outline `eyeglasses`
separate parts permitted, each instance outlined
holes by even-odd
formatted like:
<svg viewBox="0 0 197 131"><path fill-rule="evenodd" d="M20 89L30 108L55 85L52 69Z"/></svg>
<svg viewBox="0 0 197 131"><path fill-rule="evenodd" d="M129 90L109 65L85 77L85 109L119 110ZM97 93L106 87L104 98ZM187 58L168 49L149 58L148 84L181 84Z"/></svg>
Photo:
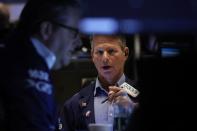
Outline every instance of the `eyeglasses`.
<svg viewBox="0 0 197 131"><path fill-rule="evenodd" d="M73 32L73 37L76 38L77 38L78 34L79 34L79 30L76 28L65 25L64 24L53 21L51 22L59 26L69 30L72 32Z"/></svg>

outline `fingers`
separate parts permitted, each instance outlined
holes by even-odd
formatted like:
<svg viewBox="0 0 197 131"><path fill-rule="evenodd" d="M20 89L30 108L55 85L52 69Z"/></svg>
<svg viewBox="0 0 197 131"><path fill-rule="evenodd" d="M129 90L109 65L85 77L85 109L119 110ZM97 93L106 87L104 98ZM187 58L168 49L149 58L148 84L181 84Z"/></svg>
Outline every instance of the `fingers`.
<svg viewBox="0 0 197 131"><path fill-rule="evenodd" d="M137 107L138 105L139 104L134 102L127 96L119 96L114 99L116 101L114 102L125 107Z"/></svg>
<svg viewBox="0 0 197 131"><path fill-rule="evenodd" d="M112 102L118 103L122 103L124 105L128 104L129 105L136 107L140 106L139 105L139 104L132 101L128 96L126 91L122 88L114 86L109 86L108 100L111 102L114 101Z"/></svg>
<svg viewBox="0 0 197 131"><path fill-rule="evenodd" d="M121 104L127 103L131 103L132 105L133 102L131 100L128 96L119 96L114 99L116 103L123 103Z"/></svg>
<svg viewBox="0 0 197 131"><path fill-rule="evenodd" d="M114 101L117 97L122 96L126 96L127 94L127 93L124 89L114 86L109 86L109 95L108 93L109 101L113 102L111 101Z"/></svg>
<svg viewBox="0 0 197 131"><path fill-rule="evenodd" d="M121 90L121 88L116 86L109 86L109 91L117 92Z"/></svg>
<svg viewBox="0 0 197 131"><path fill-rule="evenodd" d="M127 95L127 92L122 88L114 86L109 86L109 95L113 95L115 97L119 96L123 96Z"/></svg>

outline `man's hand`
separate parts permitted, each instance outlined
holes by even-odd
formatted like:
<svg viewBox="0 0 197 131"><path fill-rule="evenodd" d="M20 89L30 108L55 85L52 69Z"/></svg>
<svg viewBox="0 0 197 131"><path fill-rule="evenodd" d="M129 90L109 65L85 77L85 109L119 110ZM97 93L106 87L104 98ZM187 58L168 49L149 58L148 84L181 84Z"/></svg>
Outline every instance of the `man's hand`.
<svg viewBox="0 0 197 131"><path fill-rule="evenodd" d="M120 106L121 106L127 109L128 107L128 109L132 108L133 109L137 108L139 104L133 101L132 100L128 95L126 91L122 88L115 86L109 86L109 90L108 99L110 102L113 102L119 105Z"/></svg>

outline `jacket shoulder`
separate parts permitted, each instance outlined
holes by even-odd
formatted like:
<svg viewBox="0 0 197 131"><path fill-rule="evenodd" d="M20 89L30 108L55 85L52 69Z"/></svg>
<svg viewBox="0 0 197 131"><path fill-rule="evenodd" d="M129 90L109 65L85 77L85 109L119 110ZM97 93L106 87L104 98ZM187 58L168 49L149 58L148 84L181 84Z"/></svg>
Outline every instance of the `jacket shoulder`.
<svg viewBox="0 0 197 131"><path fill-rule="evenodd" d="M72 97L65 101L64 106L73 105L79 104L80 99L82 99L90 95L91 93L92 92L93 92L95 84L95 81L90 82L88 85L82 87L79 92L78 92L72 96Z"/></svg>

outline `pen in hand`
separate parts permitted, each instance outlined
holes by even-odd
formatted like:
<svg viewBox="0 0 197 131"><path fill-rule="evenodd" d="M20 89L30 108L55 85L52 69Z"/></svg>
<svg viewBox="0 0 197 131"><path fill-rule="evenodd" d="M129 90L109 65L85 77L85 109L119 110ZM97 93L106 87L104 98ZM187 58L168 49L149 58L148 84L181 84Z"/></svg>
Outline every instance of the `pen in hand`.
<svg viewBox="0 0 197 131"><path fill-rule="evenodd" d="M137 97L138 96L140 92L136 89L127 83L125 82L121 85L119 86L122 87L127 93L129 95L133 97ZM109 95L106 99L101 102L102 104L106 102L108 99L109 101Z"/></svg>
<svg viewBox="0 0 197 131"><path fill-rule="evenodd" d="M109 98L108 97L102 101L101 104L105 103Z"/></svg>
<svg viewBox="0 0 197 131"><path fill-rule="evenodd" d="M109 96L100 103L102 104L109 100ZM118 84L114 85L117 86L118 86Z"/></svg>
<svg viewBox="0 0 197 131"><path fill-rule="evenodd" d="M107 98L102 101L101 104L102 104L109 100L109 96L112 94L110 94ZM113 92L113 91L112 90L112 92Z"/></svg>

